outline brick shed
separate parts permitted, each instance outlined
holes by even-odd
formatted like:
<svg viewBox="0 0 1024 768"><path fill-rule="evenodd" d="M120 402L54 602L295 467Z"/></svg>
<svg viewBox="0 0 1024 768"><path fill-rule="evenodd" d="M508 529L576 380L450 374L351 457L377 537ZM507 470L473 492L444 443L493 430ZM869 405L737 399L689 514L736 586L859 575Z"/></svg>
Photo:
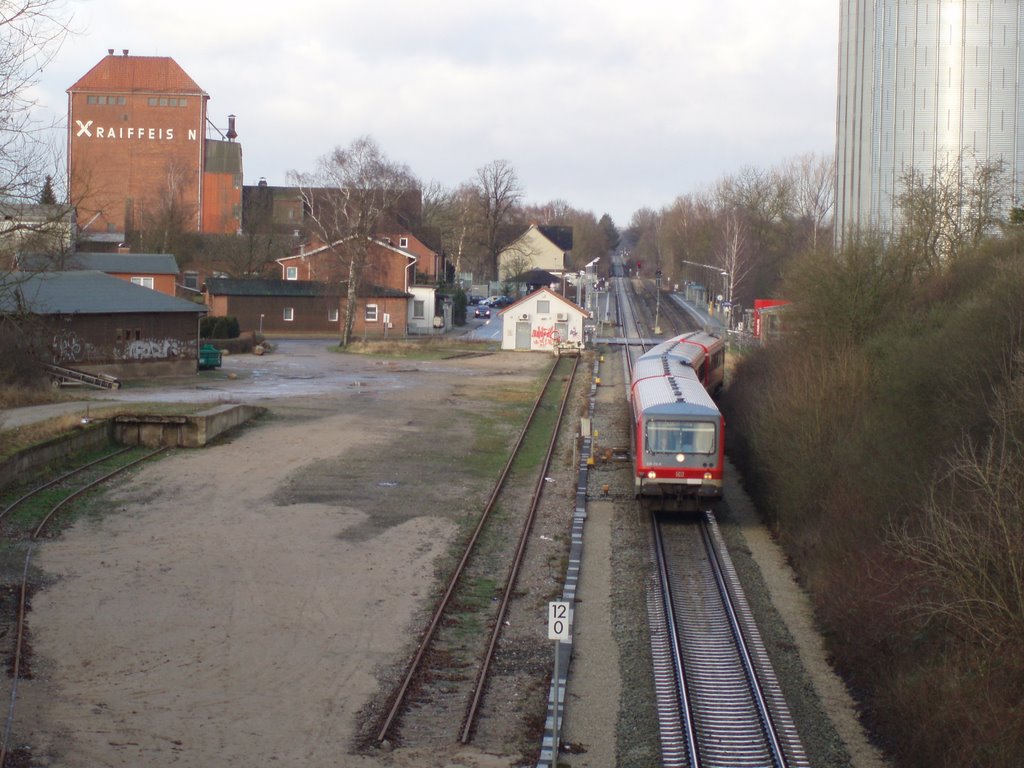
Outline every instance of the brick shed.
<svg viewBox="0 0 1024 768"><path fill-rule="evenodd" d="M0 314L18 315L21 326L41 335L49 362L89 373L102 373L125 379L194 374L198 364L198 320L207 311L204 306L160 293L101 272L77 271L31 273L13 272L0 278Z"/></svg>

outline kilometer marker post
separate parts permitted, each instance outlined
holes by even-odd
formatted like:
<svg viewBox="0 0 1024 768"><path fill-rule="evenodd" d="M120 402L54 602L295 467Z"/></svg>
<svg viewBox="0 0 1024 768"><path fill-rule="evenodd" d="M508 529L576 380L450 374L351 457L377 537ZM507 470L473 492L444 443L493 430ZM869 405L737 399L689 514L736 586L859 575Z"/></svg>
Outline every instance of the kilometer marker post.
<svg viewBox="0 0 1024 768"><path fill-rule="evenodd" d="M548 616L548 638L555 641L554 668L554 699L552 737L552 766L557 765L559 749L559 737L562 694L561 689L559 662L561 643L570 641L571 615L569 602L553 601L549 603Z"/></svg>

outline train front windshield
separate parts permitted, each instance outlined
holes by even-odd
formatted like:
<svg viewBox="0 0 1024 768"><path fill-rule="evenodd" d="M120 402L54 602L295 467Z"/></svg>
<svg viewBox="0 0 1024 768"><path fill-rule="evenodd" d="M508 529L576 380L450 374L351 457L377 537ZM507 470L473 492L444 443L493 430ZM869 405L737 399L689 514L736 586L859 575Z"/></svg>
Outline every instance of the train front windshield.
<svg viewBox="0 0 1024 768"><path fill-rule="evenodd" d="M714 454L716 450L716 426L713 422L662 420L649 420L646 425L646 449L649 453L684 454Z"/></svg>

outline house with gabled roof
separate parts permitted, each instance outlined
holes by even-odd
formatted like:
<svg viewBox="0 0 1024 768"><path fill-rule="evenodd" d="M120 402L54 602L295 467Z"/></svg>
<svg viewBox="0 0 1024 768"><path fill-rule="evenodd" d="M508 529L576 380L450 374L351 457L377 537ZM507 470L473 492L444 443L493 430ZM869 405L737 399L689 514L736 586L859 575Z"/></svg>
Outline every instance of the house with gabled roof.
<svg viewBox="0 0 1024 768"><path fill-rule="evenodd" d="M380 235L380 239L394 246L415 256L416 260L413 283L423 285L436 283L444 277L443 256L423 242L421 238L410 232Z"/></svg>
<svg viewBox="0 0 1024 768"><path fill-rule="evenodd" d="M567 268L567 257L572 248L572 230L565 227L547 227L531 224L527 229L514 239L500 251L498 258L499 279L503 281L513 281L517 276L532 270L544 270L561 278Z"/></svg>
<svg viewBox="0 0 1024 768"><path fill-rule="evenodd" d="M438 296L435 283L414 285L419 257L409 247L433 254L431 250L411 235L369 238L362 270L360 296L361 306L357 315L357 324L364 323L366 335L394 335L398 333L427 334L442 332L451 325L451 304ZM311 248L304 243L295 254L278 259L284 281L307 281L345 284L348 278L350 237L329 245L317 244ZM394 300L401 294L409 300L398 317ZM376 305L378 314L387 314L389 319L377 328L372 305ZM376 295L364 296L366 290ZM395 243L405 242L406 248Z"/></svg>
<svg viewBox="0 0 1024 768"><path fill-rule="evenodd" d="M283 280L307 280L336 282L348 279L351 248L354 244L355 235L327 245L319 242L301 244L294 254L275 260L281 265ZM404 291L412 284L412 271L418 258L410 252L397 247L386 239L366 237L364 246L365 252L363 259L362 280Z"/></svg>
<svg viewBox="0 0 1024 768"><path fill-rule="evenodd" d="M75 236L75 210L67 205L0 202L0 268L9 269L15 263L18 254L25 251L38 251L56 254L68 254L72 252Z"/></svg>
<svg viewBox="0 0 1024 768"><path fill-rule="evenodd" d="M549 351L581 350L585 344L585 320L590 318L589 312L565 297L547 288L541 288L510 305L500 312L503 322L502 350Z"/></svg>

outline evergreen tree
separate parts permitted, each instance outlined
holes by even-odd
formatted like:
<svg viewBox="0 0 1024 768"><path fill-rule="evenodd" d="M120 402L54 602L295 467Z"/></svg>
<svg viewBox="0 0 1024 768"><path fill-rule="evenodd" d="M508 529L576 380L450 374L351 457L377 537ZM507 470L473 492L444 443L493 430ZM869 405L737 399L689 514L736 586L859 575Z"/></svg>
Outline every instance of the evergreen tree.
<svg viewBox="0 0 1024 768"><path fill-rule="evenodd" d="M52 176L47 175L39 198L39 203L47 205L55 205L57 202L56 196L53 189L52 180Z"/></svg>

